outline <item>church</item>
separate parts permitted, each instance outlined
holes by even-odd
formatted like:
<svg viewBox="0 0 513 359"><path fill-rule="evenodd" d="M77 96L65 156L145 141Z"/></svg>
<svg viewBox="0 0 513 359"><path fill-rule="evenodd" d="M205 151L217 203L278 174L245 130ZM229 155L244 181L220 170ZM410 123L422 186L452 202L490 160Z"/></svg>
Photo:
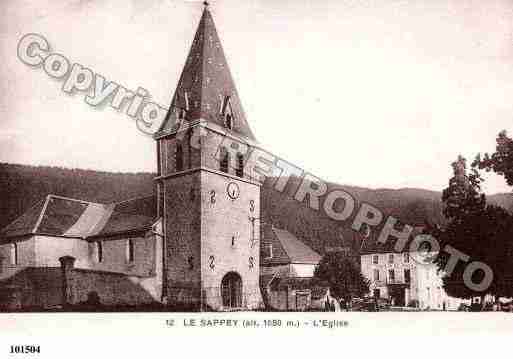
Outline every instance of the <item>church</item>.
<svg viewBox="0 0 513 359"><path fill-rule="evenodd" d="M158 132L154 134L157 153L156 196L130 199L117 203L97 203L49 194L0 232L0 304L7 308L59 308L83 303L109 305L139 305L157 303L178 308L193 308L203 310L259 310L272 300L277 308L303 310L314 300L324 303L330 292L322 287L313 299L303 280L297 299L287 284L291 278L309 279L321 257L287 231L274 229L270 224L261 223L260 194L262 183L258 176L251 172L249 151L259 146L246 118L210 12L206 4L167 115ZM286 297L281 301L278 293L272 294L271 281L286 289ZM270 233L269 238L261 238L262 233Z"/></svg>

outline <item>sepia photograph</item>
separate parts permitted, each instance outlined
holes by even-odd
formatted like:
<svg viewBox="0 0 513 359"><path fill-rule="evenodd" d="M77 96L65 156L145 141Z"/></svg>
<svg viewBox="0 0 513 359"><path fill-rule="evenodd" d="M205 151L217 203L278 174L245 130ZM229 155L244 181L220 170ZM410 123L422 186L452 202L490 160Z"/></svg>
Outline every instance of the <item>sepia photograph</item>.
<svg viewBox="0 0 513 359"><path fill-rule="evenodd" d="M0 43L2 90L0 105L0 333L42 332L44 322L79 324L82 332L138 326L149 334L154 320L171 331L204 330L256 330L262 333L325 330L341 334L390 327L412 333L477 329L512 334L513 320L513 2L508 0L295 0L207 1L151 0L1 0L0 5ZM33 341L7 343L0 351L12 357L41 355L43 345Z"/></svg>

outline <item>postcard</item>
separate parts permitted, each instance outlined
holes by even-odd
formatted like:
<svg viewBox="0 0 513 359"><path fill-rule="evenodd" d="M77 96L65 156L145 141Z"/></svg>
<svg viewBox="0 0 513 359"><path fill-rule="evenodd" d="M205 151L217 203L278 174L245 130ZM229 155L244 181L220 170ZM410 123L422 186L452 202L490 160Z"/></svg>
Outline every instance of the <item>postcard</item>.
<svg viewBox="0 0 513 359"><path fill-rule="evenodd" d="M383 336L453 336L484 333L503 343L513 330L513 144L511 116L513 112L513 2L503 1L234 1L111 0L23 1L5 0L0 3L0 27L3 88L0 107L0 349L7 357L119 356L162 355L161 338L189 349L175 353L186 356L192 348L259 355L269 344L293 335L295 344L312 342L337 344L329 338L340 337L361 348L346 353L360 355L373 339L376 351L391 342ZM297 355L320 355L293 345ZM231 348L219 346L230 336ZM411 340L403 348L419 349ZM283 345L279 355L292 355ZM80 338L97 344L85 347ZM127 343L146 343L137 349Z"/></svg>

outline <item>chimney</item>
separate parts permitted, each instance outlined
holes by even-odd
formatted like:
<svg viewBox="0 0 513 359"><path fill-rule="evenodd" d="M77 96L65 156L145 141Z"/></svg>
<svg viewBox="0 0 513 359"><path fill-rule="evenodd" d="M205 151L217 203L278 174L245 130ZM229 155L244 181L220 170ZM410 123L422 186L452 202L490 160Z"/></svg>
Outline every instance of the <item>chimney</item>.
<svg viewBox="0 0 513 359"><path fill-rule="evenodd" d="M71 256L65 256L58 258L61 264L62 282L62 306L65 308L73 304L73 272L74 268L75 258Z"/></svg>

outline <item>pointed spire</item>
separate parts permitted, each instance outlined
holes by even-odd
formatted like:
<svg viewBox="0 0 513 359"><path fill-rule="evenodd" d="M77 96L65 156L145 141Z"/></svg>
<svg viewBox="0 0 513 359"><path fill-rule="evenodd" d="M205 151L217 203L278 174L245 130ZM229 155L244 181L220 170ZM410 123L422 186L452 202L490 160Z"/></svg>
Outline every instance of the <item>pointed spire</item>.
<svg viewBox="0 0 513 359"><path fill-rule="evenodd" d="M178 117L179 119L181 110L185 110L185 119L191 121L202 119L222 127L241 136L256 140L248 124L232 77L217 33L212 16L208 8L209 4L205 1L205 7L173 98L169 113L160 131L172 130Z"/></svg>

